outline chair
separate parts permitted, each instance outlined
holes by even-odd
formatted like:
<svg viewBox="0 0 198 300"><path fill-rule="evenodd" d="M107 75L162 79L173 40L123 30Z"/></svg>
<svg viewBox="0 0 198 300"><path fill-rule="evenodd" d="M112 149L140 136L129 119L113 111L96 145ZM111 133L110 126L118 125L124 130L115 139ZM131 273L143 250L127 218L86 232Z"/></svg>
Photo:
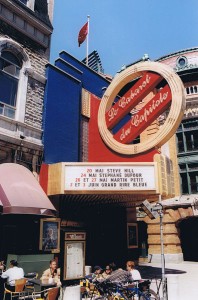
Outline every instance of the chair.
<svg viewBox="0 0 198 300"><path fill-rule="evenodd" d="M34 272L29 273L25 274L25 279L26 277L27 281L25 285L25 291L29 292L33 292L35 290L34 285L33 281L32 283L31 280L32 279L37 279L38 277L38 273Z"/></svg>
<svg viewBox="0 0 198 300"><path fill-rule="evenodd" d="M58 287L53 287L55 288L50 288L42 291L40 292L33 292L32 295L32 299L35 300L44 300L42 299L49 300L56 300L58 297L60 288Z"/></svg>
<svg viewBox="0 0 198 300"><path fill-rule="evenodd" d="M10 295L10 299L18 298L24 295L24 288L27 281L27 279L23 278L21 279L19 279L15 280L15 290L13 291L9 290L8 286L5 283L4 290L4 297L3 299L5 300L6 299L6 295Z"/></svg>

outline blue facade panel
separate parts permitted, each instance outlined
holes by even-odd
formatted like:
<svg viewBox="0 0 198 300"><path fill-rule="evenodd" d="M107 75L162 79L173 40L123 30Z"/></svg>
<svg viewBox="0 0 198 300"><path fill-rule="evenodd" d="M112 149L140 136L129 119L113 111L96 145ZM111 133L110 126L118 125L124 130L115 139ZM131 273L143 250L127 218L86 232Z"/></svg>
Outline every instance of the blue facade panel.
<svg viewBox="0 0 198 300"><path fill-rule="evenodd" d="M79 158L80 129L80 112L81 90L81 83L53 66L49 65L47 68L47 80L45 96L44 113L44 134L43 138L44 146L44 162L48 164L67 161L68 162L78 162Z"/></svg>
<svg viewBox="0 0 198 300"><path fill-rule="evenodd" d="M82 87L84 88L95 95L100 98L103 96L106 86L107 88L110 83L110 82L102 76L100 75L96 72L87 67L86 65L73 57L69 54L66 52L64 51L60 53L60 57L72 65L76 68L82 71Z"/></svg>
<svg viewBox="0 0 198 300"><path fill-rule="evenodd" d="M56 65L57 67L71 75L80 80L82 79L82 76L83 72L65 61L66 60L61 59L57 59L55 63L55 67Z"/></svg>
<svg viewBox="0 0 198 300"><path fill-rule="evenodd" d="M80 132L81 110L81 98L82 88L83 88L101 99L110 82L106 79L69 54L63 51L59 56L55 63L55 66L49 64L47 68L47 80L45 92L44 107L44 123L43 127L44 131L43 139L44 147L44 162L48 164L60 162L78 162L80 159Z"/></svg>

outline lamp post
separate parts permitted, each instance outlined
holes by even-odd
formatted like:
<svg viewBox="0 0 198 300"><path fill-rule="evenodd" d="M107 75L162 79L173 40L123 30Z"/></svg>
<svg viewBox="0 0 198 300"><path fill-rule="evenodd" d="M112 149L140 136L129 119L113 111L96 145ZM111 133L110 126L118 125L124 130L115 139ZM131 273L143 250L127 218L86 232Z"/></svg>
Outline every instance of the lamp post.
<svg viewBox="0 0 198 300"><path fill-rule="evenodd" d="M167 289L165 273L165 265L164 248L163 231L163 215L164 215L163 211L163 207L161 199L161 195L159 195L159 201L157 205L155 206L160 206L158 212L160 219L160 235L161 253L161 259L162 277L162 285L163 299L166 300L167 300Z"/></svg>
<svg viewBox="0 0 198 300"><path fill-rule="evenodd" d="M141 207L144 211L151 219L155 219L159 217L160 217L160 235L161 253L161 260L162 278L162 288L163 300L167 300L167 287L165 273L165 264L164 249L163 230L163 207L161 199L161 195L159 195L159 201L153 207L146 199L141 205Z"/></svg>

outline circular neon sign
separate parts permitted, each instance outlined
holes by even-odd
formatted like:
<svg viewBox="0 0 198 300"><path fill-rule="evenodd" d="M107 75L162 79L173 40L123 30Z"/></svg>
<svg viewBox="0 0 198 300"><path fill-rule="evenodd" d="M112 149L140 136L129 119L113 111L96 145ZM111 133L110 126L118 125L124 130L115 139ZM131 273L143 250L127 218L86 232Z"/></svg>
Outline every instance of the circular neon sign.
<svg viewBox="0 0 198 300"><path fill-rule="evenodd" d="M107 89L101 101L98 113L98 125L100 134L103 140L111 149L120 154L131 155L144 152L155 147L159 147L166 143L176 131L182 119L185 110L186 104L183 84L179 76L168 66L161 63L148 61L139 63L128 68L116 76ZM167 109L169 109L169 114L164 123L156 133L146 140L137 144L132 144L135 138L137 137ZM118 97L120 91L128 84L133 81L136 82L120 97ZM136 111L137 105L140 108ZM135 110L135 113L130 113Z"/></svg>

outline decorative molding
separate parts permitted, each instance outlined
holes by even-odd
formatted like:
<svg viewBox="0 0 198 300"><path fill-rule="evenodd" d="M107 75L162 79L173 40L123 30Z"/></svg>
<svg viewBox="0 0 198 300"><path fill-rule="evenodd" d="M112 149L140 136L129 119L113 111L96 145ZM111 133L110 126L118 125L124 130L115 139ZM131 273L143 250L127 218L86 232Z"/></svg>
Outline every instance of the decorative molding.
<svg viewBox="0 0 198 300"><path fill-rule="evenodd" d="M190 194L186 195L182 195L176 196L172 198L167 199L162 201L163 206L167 211L168 213L172 212L168 209L176 207L183 208L181 207L186 208L196 206L197 208L198 198L198 194ZM177 215L177 218L175 218L175 221L179 220L181 217L181 215ZM177 211L173 212L176 213L176 212Z"/></svg>
<svg viewBox="0 0 198 300"><path fill-rule="evenodd" d="M154 157L154 161L157 162L158 166L158 170L159 186L159 190L161 195L167 197L171 197L175 195L175 187L174 180L173 165L171 159L170 160L167 156L160 154L155 154Z"/></svg>
<svg viewBox="0 0 198 300"><path fill-rule="evenodd" d="M191 69L197 68L198 66L197 64L188 64L182 67L180 67L178 66L174 68L174 71L178 72Z"/></svg>
<svg viewBox="0 0 198 300"><path fill-rule="evenodd" d="M23 141L23 143L27 145L30 144L33 149L40 149L43 147L42 140L42 130L37 129L26 124L12 120L3 116L0 116L0 134L1 140L7 141L8 142L12 142L16 144L20 144L21 140L20 136L26 137Z"/></svg>
<svg viewBox="0 0 198 300"><path fill-rule="evenodd" d="M51 34L53 29L49 27L35 16L35 18L32 14L28 14L27 11L18 6L11 1L7 0L0 0L0 20L2 20L16 29L41 45L45 48L49 48L49 38Z"/></svg>
<svg viewBox="0 0 198 300"><path fill-rule="evenodd" d="M25 74L29 75L30 77L34 79L43 84L47 83L46 82L46 78L35 71L31 68L26 68L25 70Z"/></svg>
<svg viewBox="0 0 198 300"><path fill-rule="evenodd" d="M189 156L184 156L178 157L178 162L179 164L184 163L197 163L198 161L198 155L191 155L193 156L187 155Z"/></svg>
<svg viewBox="0 0 198 300"><path fill-rule="evenodd" d="M184 115L185 118L189 118L193 117L198 116L198 105L195 107L190 107L185 110Z"/></svg>
<svg viewBox="0 0 198 300"><path fill-rule="evenodd" d="M82 89L82 103L81 114L86 117L90 118L90 93L84 89Z"/></svg>

